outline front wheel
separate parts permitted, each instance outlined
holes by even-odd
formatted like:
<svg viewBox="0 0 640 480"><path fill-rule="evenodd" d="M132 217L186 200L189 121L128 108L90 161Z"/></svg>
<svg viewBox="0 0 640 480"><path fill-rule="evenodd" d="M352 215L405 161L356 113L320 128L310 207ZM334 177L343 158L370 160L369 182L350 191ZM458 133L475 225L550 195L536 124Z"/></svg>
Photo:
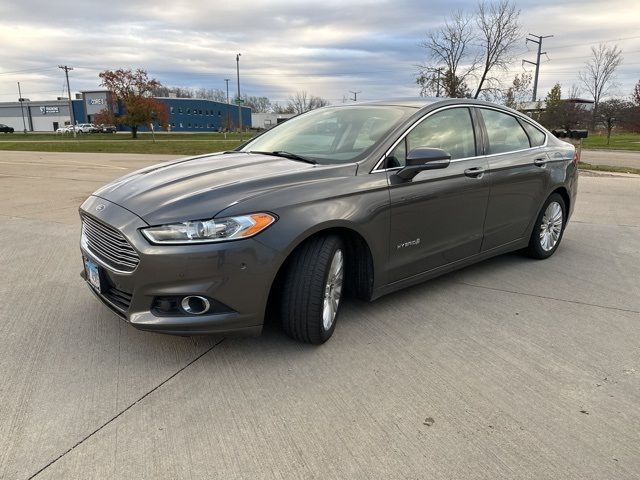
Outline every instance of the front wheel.
<svg viewBox="0 0 640 480"><path fill-rule="evenodd" d="M529 256L539 259L544 259L550 257L555 252L559 245L564 231L566 219L566 206L564 200L559 194L553 193L547 200L539 213L526 251Z"/></svg>
<svg viewBox="0 0 640 480"><path fill-rule="evenodd" d="M292 256L285 278L281 312L283 329L290 337L306 343L321 344L328 340L333 334L342 297L345 265L345 251L344 242L337 235L327 235L310 239L297 249Z"/></svg>

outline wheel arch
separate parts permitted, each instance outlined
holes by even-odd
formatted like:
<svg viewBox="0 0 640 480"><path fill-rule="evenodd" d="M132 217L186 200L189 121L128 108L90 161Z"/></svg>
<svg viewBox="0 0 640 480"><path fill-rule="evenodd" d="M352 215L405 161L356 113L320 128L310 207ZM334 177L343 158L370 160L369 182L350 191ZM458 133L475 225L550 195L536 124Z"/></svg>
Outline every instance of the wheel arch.
<svg viewBox="0 0 640 480"><path fill-rule="evenodd" d="M305 243L317 237L332 234L337 235L345 242L347 263L346 268L346 292L351 295L363 300L370 300L372 296L375 276L374 259L369 244L361 233L347 225L332 225L308 232L297 240L280 265L271 285L267 301L265 319L272 315L277 313L279 296L280 298L283 279L287 272L291 258Z"/></svg>
<svg viewBox="0 0 640 480"><path fill-rule="evenodd" d="M551 191L547 197L547 198L552 195L556 193L560 195L563 199L565 206L566 212L570 212L571 203L571 199L568 191L565 186L560 186Z"/></svg>

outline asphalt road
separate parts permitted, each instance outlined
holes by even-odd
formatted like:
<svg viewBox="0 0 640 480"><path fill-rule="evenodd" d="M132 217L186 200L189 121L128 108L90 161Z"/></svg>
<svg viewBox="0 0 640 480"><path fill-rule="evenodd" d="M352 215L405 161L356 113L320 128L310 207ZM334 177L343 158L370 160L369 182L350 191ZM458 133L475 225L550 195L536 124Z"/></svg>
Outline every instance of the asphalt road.
<svg viewBox="0 0 640 480"><path fill-rule="evenodd" d="M159 159L151 156L4 152L0 154L0 401L0 479L112 478L329 479L632 479L640 474L640 177L583 175L576 212L556 255L547 261L534 261L515 254L503 256L369 303L346 302L333 339L319 348L295 343L273 327L257 338L178 338L140 332L125 324L97 302L80 279L78 204L93 190L109 179Z"/></svg>
<svg viewBox="0 0 640 480"><path fill-rule="evenodd" d="M622 151L600 150L582 150L581 160L588 163L596 165L603 165L623 167L630 167L640 169L640 151Z"/></svg>

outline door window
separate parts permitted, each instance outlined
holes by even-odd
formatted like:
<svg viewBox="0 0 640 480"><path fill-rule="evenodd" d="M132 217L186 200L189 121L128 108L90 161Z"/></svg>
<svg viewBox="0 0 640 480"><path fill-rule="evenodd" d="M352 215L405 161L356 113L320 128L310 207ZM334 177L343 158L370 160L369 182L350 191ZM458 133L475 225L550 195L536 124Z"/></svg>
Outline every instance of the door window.
<svg viewBox="0 0 640 480"><path fill-rule="evenodd" d="M410 132L403 141L397 145L388 157L387 168L401 167L405 165L407 152L419 147L439 148L450 154L452 159L468 158L476 156L474 130L469 108L451 108L439 112L427 117Z"/></svg>
<svg viewBox="0 0 640 480"><path fill-rule="evenodd" d="M529 138L518 121L514 116L494 110L485 109L481 109L487 133L489 144L489 149L488 154L495 154L526 149L530 148Z"/></svg>

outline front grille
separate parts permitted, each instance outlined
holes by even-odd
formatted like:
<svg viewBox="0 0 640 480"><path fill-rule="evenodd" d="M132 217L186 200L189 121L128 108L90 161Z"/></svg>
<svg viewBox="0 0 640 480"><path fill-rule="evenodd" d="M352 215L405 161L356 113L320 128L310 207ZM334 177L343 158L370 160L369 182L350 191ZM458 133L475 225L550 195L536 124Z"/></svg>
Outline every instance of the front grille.
<svg viewBox="0 0 640 480"><path fill-rule="evenodd" d="M86 244L85 246L90 252L107 265L118 271L131 272L136 268L139 262L139 257L137 253L122 234L117 230L102 223L88 216L82 215L82 231Z"/></svg>
<svg viewBox="0 0 640 480"><path fill-rule="evenodd" d="M105 291L101 293L114 307L118 309L124 313L128 310L131 302L132 294L119 290L114 287L110 287Z"/></svg>

